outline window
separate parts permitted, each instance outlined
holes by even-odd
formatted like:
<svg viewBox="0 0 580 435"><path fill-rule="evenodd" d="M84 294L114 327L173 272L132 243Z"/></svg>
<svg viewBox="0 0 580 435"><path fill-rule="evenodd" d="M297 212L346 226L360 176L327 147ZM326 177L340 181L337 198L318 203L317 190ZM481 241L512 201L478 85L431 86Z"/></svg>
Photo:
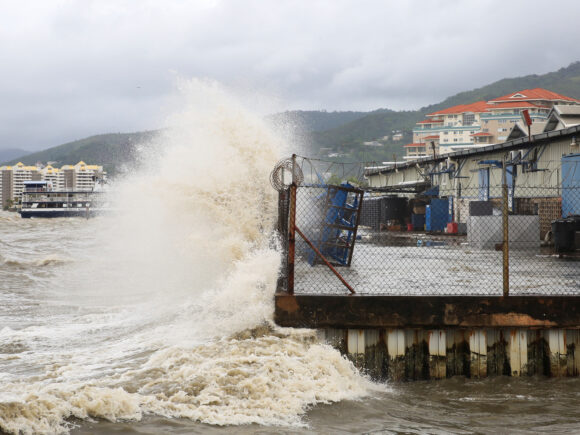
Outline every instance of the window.
<svg viewBox="0 0 580 435"><path fill-rule="evenodd" d="M466 125L472 125L475 121L475 115L472 113L464 113L463 116L463 124Z"/></svg>
<svg viewBox="0 0 580 435"><path fill-rule="evenodd" d="M500 124L504 124L506 123L506 119L499 119L498 122Z"/></svg>

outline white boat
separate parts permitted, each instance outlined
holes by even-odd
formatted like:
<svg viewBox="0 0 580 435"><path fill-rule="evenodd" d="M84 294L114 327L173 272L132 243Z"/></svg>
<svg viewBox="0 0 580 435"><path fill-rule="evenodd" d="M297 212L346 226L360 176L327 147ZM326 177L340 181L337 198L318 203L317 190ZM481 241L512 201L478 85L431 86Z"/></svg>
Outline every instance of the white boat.
<svg viewBox="0 0 580 435"><path fill-rule="evenodd" d="M103 206L104 192L100 191L52 191L50 184L46 181L25 181L19 212L22 218L41 217L91 217L103 211Z"/></svg>

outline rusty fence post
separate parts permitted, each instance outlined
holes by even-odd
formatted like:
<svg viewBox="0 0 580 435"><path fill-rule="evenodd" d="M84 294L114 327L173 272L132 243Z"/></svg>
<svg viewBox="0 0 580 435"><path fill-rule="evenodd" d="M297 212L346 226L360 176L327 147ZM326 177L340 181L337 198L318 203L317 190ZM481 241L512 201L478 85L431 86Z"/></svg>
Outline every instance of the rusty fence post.
<svg viewBox="0 0 580 435"><path fill-rule="evenodd" d="M506 166L506 159L504 155L502 166L502 217L503 237L503 241L502 245L503 249L503 296L505 297L509 296L509 220L508 197L507 175Z"/></svg>
<svg viewBox="0 0 580 435"><path fill-rule="evenodd" d="M286 290L288 274L288 266L287 262L288 258L288 231L289 209L289 190L280 190L278 196L278 225L277 229L281 239L282 261L280 277L278 277L277 290L279 291Z"/></svg>
<svg viewBox="0 0 580 435"><path fill-rule="evenodd" d="M287 267L288 271L287 290L288 294L294 294L295 245L295 232L296 210L296 203L297 189L295 175L296 155L292 154L292 183L290 187L289 221L288 234L288 256Z"/></svg>

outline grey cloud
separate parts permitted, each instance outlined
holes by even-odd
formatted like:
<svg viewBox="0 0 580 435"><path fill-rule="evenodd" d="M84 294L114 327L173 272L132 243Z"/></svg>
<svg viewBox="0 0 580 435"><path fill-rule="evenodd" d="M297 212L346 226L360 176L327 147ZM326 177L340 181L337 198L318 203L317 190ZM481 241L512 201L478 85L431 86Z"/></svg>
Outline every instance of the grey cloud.
<svg viewBox="0 0 580 435"><path fill-rule="evenodd" d="M273 94L279 109L373 110L377 108L412 109L439 101L457 92L475 88L502 78L554 70L580 59L580 49L575 28L580 4L571 0L559 2L559 9L568 12L546 21L546 3L538 1L376 1L332 0L296 1L142 1L119 0L52 2L25 0L0 4L0 125L0 148L17 147L43 148L96 133L159 128L162 124L168 99L175 91L175 76L214 78L232 87Z"/></svg>

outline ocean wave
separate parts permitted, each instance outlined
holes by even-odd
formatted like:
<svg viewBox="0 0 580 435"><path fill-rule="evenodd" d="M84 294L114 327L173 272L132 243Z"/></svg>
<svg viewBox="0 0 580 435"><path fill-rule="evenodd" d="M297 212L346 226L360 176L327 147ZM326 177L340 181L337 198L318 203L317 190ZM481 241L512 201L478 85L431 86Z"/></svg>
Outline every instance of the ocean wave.
<svg viewBox="0 0 580 435"><path fill-rule="evenodd" d="M84 221L85 234L69 241L85 261L78 261L64 273L39 273L51 292L39 298L38 286L24 296L40 306L24 320L35 326L24 332L32 350L25 352L10 382L0 382L0 430L11 433L67 433L79 419L103 419L111 421L139 421L146 415L188 419L211 425L307 426L303 416L314 405L361 397L377 388L336 350L317 340L315 331L287 331L268 326L273 316L273 297L281 261L280 252L272 248L272 233L276 222L277 196L268 181L270 172L278 160L282 143L256 114L248 113L217 87L194 81L184 85L192 100L183 112L171 119L172 128L165 130L151 156L144 156L150 167L117 183L116 198L110 198L120 212L90 228ZM11 267L56 267L71 260L53 254L28 263L11 259ZM70 252L56 249L65 230L39 232L45 244L42 252ZM86 245L88 231L99 242L93 246Z"/></svg>
<svg viewBox="0 0 580 435"><path fill-rule="evenodd" d="M111 421L140 421L146 414L174 418L182 418L213 425L235 425L258 424L268 426L303 427L308 426L302 417L313 405L360 398L381 388L361 375L351 362L334 349L317 341L315 331L280 333L269 327L260 327L252 330L243 331L233 336L190 348L172 347L155 352L143 366L100 380L93 380L83 383L66 381L60 374L58 382L14 383L3 387L5 393L0 401L0 428L7 433L67 433L72 427L71 418L82 419L96 418Z"/></svg>

